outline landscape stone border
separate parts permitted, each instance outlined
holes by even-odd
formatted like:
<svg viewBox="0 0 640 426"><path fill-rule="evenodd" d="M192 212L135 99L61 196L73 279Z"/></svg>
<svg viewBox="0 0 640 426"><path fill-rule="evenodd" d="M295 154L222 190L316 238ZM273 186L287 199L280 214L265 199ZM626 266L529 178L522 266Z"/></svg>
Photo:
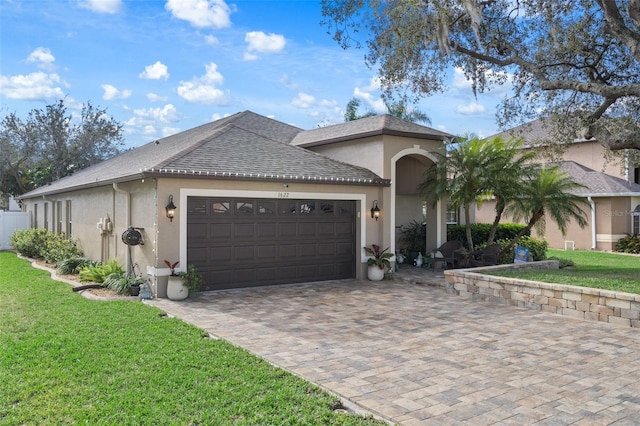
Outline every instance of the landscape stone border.
<svg viewBox="0 0 640 426"><path fill-rule="evenodd" d="M547 312L593 321L606 322L631 327L640 327L640 294L627 293L561 284L555 284L488 275L482 272L509 269L558 269L560 263L556 260L544 261L463 269L453 269L444 271L447 290L461 297L475 301L491 302Z"/></svg>

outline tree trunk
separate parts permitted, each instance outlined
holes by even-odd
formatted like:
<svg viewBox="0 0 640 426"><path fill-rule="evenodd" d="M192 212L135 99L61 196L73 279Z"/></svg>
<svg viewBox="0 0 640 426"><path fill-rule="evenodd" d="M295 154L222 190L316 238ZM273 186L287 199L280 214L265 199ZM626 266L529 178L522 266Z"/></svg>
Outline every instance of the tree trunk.
<svg viewBox="0 0 640 426"><path fill-rule="evenodd" d="M465 212L465 225L466 233L468 248L471 252L473 250L474 244L473 246L473 241L471 229L470 214L470 205L466 204L464 208Z"/></svg>
<svg viewBox="0 0 640 426"><path fill-rule="evenodd" d="M491 228L488 237L487 242L487 246L493 243L497 229L501 220L502 215L505 209L505 203L498 197L496 197L496 214Z"/></svg>

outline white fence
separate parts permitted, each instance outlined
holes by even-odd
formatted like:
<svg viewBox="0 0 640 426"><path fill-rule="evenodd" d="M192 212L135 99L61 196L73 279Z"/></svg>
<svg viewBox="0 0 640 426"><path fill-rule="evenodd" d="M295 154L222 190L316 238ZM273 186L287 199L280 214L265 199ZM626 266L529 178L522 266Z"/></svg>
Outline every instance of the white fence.
<svg viewBox="0 0 640 426"><path fill-rule="evenodd" d="M0 250L8 250L12 249L10 242L10 237L16 230L25 229L29 229L31 226L31 216L29 212L4 211L0 211Z"/></svg>

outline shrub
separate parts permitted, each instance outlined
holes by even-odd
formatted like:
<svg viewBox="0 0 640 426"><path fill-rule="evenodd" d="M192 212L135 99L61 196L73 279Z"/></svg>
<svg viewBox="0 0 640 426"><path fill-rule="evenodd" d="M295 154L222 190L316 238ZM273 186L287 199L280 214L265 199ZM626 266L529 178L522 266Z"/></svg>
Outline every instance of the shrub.
<svg viewBox="0 0 640 426"><path fill-rule="evenodd" d="M512 240L526 225L511 223L505 223L500 225L499 223L494 240ZM484 223L471 224L471 231L474 244L477 246L487 241L492 224ZM464 225L449 225L447 228L447 240L458 240L466 242L466 230Z"/></svg>
<svg viewBox="0 0 640 426"><path fill-rule="evenodd" d="M18 230L13 233L10 238L11 245L22 255L30 258L37 259L43 258L43 252L49 231L42 228L33 228L25 230Z"/></svg>
<svg viewBox="0 0 640 426"><path fill-rule="evenodd" d="M72 239L67 238L63 235L50 232L46 237L45 245L42 251L42 256L47 263L55 264L69 258L73 258L81 256L83 254L77 246L77 241Z"/></svg>
<svg viewBox="0 0 640 426"><path fill-rule="evenodd" d="M618 252L640 254L640 237L637 233L632 235L628 234L628 235L617 241L616 250Z"/></svg>
<svg viewBox="0 0 640 426"><path fill-rule="evenodd" d="M79 274L80 270L92 264L92 261L83 257L71 257L56 263L57 270L59 274L66 275Z"/></svg>
<svg viewBox="0 0 640 426"><path fill-rule="evenodd" d="M557 256L553 256L548 258L548 260L557 260L559 263L559 267L560 269L570 267L574 267L575 265L574 261L570 259L555 257Z"/></svg>
<svg viewBox="0 0 640 426"><path fill-rule="evenodd" d="M80 270L79 274L80 276L80 281L87 282L103 283L107 276L113 273L119 273L124 274L123 268L119 265L115 259L110 259L107 264L100 263L92 264Z"/></svg>
<svg viewBox="0 0 640 426"><path fill-rule="evenodd" d="M68 258L81 256L81 252L77 246L77 241L65 237L64 235L55 233L41 228L31 228L31 229L15 231L10 238L11 244L18 252L24 256L36 259L44 259L46 262L54 264Z"/></svg>
<svg viewBox="0 0 640 426"><path fill-rule="evenodd" d="M534 261L546 260L546 252L548 248L548 241L538 239L528 236L522 236L516 245L529 249L531 255ZM515 250L512 245L507 251L502 253L498 260L499 264L504 264L513 263L514 260ZM503 249L510 246L511 239L496 240L496 244L500 244Z"/></svg>

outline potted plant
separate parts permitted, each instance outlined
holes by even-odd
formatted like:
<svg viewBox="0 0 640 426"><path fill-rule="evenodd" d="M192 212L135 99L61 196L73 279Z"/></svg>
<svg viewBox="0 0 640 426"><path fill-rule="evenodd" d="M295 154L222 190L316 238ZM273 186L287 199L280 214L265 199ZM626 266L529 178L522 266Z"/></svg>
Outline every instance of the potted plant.
<svg viewBox="0 0 640 426"><path fill-rule="evenodd" d="M374 281L382 280L386 271L391 268L390 259L395 255L387 252L388 248L381 250L379 245L374 244L370 247L364 247L365 252L372 257L367 260L368 268L368 279Z"/></svg>
<svg viewBox="0 0 640 426"><path fill-rule="evenodd" d="M168 266L170 270L170 274L168 278L167 285L166 295L169 299L174 300L182 300L188 297L188 289L184 285L183 280L176 271L176 268L179 263L179 261L172 263L168 260L164 260L164 263Z"/></svg>
<svg viewBox="0 0 640 426"><path fill-rule="evenodd" d="M168 278L167 289L167 297L172 300L182 300L187 298L191 294L195 294L198 290L202 279L195 266L191 264L187 266L187 271L176 272L175 268L179 263L179 261L172 263L165 259L165 264L170 268L171 274Z"/></svg>

